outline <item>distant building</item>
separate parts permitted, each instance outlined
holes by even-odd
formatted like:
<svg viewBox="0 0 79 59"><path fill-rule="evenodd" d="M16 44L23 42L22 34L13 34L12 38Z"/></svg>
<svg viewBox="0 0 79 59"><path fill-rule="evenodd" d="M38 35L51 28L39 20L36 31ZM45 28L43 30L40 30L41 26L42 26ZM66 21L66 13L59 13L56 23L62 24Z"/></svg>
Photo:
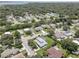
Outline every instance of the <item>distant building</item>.
<svg viewBox="0 0 79 59"><path fill-rule="evenodd" d="M79 22L79 19L75 20L73 20L71 21L75 24Z"/></svg>
<svg viewBox="0 0 79 59"><path fill-rule="evenodd" d="M69 31L63 31L64 35L69 36L74 36L72 35L74 34Z"/></svg>
<svg viewBox="0 0 79 59"><path fill-rule="evenodd" d="M41 25L42 28L48 28L48 25Z"/></svg>
<svg viewBox="0 0 79 59"><path fill-rule="evenodd" d="M19 16L14 17L18 20L17 21L21 22L26 21L26 19L20 16Z"/></svg>
<svg viewBox="0 0 79 59"><path fill-rule="evenodd" d="M40 47L44 47L47 43L43 38L39 37L37 37L35 41L36 41L36 42Z"/></svg>
<svg viewBox="0 0 79 59"><path fill-rule="evenodd" d="M39 31L43 29L40 25L40 27L36 27L35 30L38 31Z"/></svg>
<svg viewBox="0 0 79 59"><path fill-rule="evenodd" d="M61 39L68 37L73 36L73 35L74 34L69 31L55 31L55 34L56 38Z"/></svg>
<svg viewBox="0 0 79 59"><path fill-rule="evenodd" d="M55 35L57 39L62 39L66 37L63 32L59 31L55 32Z"/></svg>
<svg viewBox="0 0 79 59"><path fill-rule="evenodd" d="M59 58L63 57L63 53L59 50L56 50L56 49L52 47L47 50L48 54L48 57L51 58Z"/></svg>
<svg viewBox="0 0 79 59"><path fill-rule="evenodd" d="M73 40L73 42L79 45L79 41L75 40Z"/></svg>
<svg viewBox="0 0 79 59"><path fill-rule="evenodd" d="M12 58L25 58L25 56L21 53L17 54L16 55L11 57Z"/></svg>
<svg viewBox="0 0 79 59"><path fill-rule="evenodd" d="M31 30L29 28L25 28L24 31L26 32Z"/></svg>
<svg viewBox="0 0 79 59"><path fill-rule="evenodd" d="M55 24L51 24L49 25L53 28L56 28L56 25Z"/></svg>
<svg viewBox="0 0 79 59"><path fill-rule="evenodd" d="M11 15L7 15L6 17L7 21L13 23L14 19L15 19L12 13Z"/></svg>
<svg viewBox="0 0 79 59"><path fill-rule="evenodd" d="M72 52L74 54L79 55L79 49L78 51Z"/></svg>
<svg viewBox="0 0 79 59"><path fill-rule="evenodd" d="M4 34L8 34L11 35L13 33L9 32L5 32Z"/></svg>
<svg viewBox="0 0 79 59"><path fill-rule="evenodd" d="M75 38L73 39L79 41L79 38Z"/></svg>

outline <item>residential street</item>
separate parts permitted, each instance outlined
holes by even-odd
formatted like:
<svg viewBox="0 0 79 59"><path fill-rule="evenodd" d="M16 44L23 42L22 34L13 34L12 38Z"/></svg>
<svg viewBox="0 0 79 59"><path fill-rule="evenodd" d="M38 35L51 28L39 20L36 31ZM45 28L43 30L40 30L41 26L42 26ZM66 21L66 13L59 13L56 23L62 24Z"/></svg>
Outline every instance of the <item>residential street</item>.
<svg viewBox="0 0 79 59"><path fill-rule="evenodd" d="M28 46L28 39L27 39L23 36L21 36L22 44L23 46L26 50L28 54L29 57L30 55L30 57L34 55L34 51Z"/></svg>

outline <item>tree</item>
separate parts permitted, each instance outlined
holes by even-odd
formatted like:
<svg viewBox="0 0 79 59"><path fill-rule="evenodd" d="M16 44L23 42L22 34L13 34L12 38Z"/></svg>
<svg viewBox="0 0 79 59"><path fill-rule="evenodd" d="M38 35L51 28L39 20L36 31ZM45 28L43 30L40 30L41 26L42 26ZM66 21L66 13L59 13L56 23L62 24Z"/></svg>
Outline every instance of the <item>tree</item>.
<svg viewBox="0 0 79 59"><path fill-rule="evenodd" d="M13 36L8 34L5 34L1 36L0 44L1 43L3 45L8 45L9 47L12 46L13 42Z"/></svg>
<svg viewBox="0 0 79 59"><path fill-rule="evenodd" d="M43 57L47 57L48 54L47 51L43 51Z"/></svg>
<svg viewBox="0 0 79 59"><path fill-rule="evenodd" d="M73 52L71 51L76 51L78 49L78 45L75 43L71 41L73 40L69 39L65 39L61 41L61 44L62 48L66 49L71 53Z"/></svg>
<svg viewBox="0 0 79 59"><path fill-rule="evenodd" d="M34 20L33 18L32 23L35 23L35 19Z"/></svg>
<svg viewBox="0 0 79 59"><path fill-rule="evenodd" d="M23 47L22 44L22 42L21 41L17 39L15 42L15 43L14 47L16 48L20 48L19 49Z"/></svg>
<svg viewBox="0 0 79 59"><path fill-rule="evenodd" d="M34 49L38 48L37 47L33 40L29 40L28 42L29 46L30 46Z"/></svg>
<svg viewBox="0 0 79 59"><path fill-rule="evenodd" d="M71 28L67 25L63 25L63 30L66 31L70 29Z"/></svg>
<svg viewBox="0 0 79 59"><path fill-rule="evenodd" d="M17 31L15 31L14 30L13 35L15 39L19 39L20 37L20 33Z"/></svg>
<svg viewBox="0 0 79 59"><path fill-rule="evenodd" d="M79 31L78 29L75 33L75 37L78 38L79 38Z"/></svg>
<svg viewBox="0 0 79 59"><path fill-rule="evenodd" d="M26 31L25 34L27 35L31 35L33 33L30 31Z"/></svg>
<svg viewBox="0 0 79 59"><path fill-rule="evenodd" d="M52 29L48 29L49 34L50 36L54 36L54 31Z"/></svg>
<svg viewBox="0 0 79 59"><path fill-rule="evenodd" d="M2 47L0 47L0 55L1 57L1 53L4 51Z"/></svg>

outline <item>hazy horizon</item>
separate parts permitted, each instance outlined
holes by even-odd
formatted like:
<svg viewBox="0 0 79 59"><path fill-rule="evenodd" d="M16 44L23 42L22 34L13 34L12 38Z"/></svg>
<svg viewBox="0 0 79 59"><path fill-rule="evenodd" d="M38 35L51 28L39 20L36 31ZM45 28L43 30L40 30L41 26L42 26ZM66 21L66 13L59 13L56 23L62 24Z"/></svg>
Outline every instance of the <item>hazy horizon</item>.
<svg viewBox="0 0 79 59"><path fill-rule="evenodd" d="M13 5L24 4L33 3L35 1L0 1L0 5ZM68 1L62 2L63 1L59 2L57 1L51 2L52 1L47 2L43 1L44 2L40 1L36 1L35 3L67 3L65 2L70 3L76 3L74 2L70 1L72 2L66 2ZM78 3L79 3L79 2L75 2Z"/></svg>
<svg viewBox="0 0 79 59"><path fill-rule="evenodd" d="M0 1L0 5L10 5L21 4L27 4L29 2L25 1Z"/></svg>

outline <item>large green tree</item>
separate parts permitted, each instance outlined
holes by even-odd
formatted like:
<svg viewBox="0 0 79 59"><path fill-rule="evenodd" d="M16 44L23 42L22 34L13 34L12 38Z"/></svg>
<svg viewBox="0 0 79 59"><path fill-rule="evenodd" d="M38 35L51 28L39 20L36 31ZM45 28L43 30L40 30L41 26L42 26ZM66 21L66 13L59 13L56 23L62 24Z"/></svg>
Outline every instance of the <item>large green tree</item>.
<svg viewBox="0 0 79 59"><path fill-rule="evenodd" d="M13 35L15 39L19 39L21 35L20 34L18 31L14 31L13 34Z"/></svg>
<svg viewBox="0 0 79 59"><path fill-rule="evenodd" d="M71 54L72 51L76 51L78 49L78 45L75 43L70 39L65 39L61 41L61 44L62 48L67 49Z"/></svg>
<svg viewBox="0 0 79 59"><path fill-rule="evenodd" d="M32 47L33 49L37 48L37 47L34 41L33 40L29 40L28 43L28 45Z"/></svg>
<svg viewBox="0 0 79 59"><path fill-rule="evenodd" d="M0 42L3 46L4 45L12 46L13 42L13 36L8 34L5 34L1 36Z"/></svg>

